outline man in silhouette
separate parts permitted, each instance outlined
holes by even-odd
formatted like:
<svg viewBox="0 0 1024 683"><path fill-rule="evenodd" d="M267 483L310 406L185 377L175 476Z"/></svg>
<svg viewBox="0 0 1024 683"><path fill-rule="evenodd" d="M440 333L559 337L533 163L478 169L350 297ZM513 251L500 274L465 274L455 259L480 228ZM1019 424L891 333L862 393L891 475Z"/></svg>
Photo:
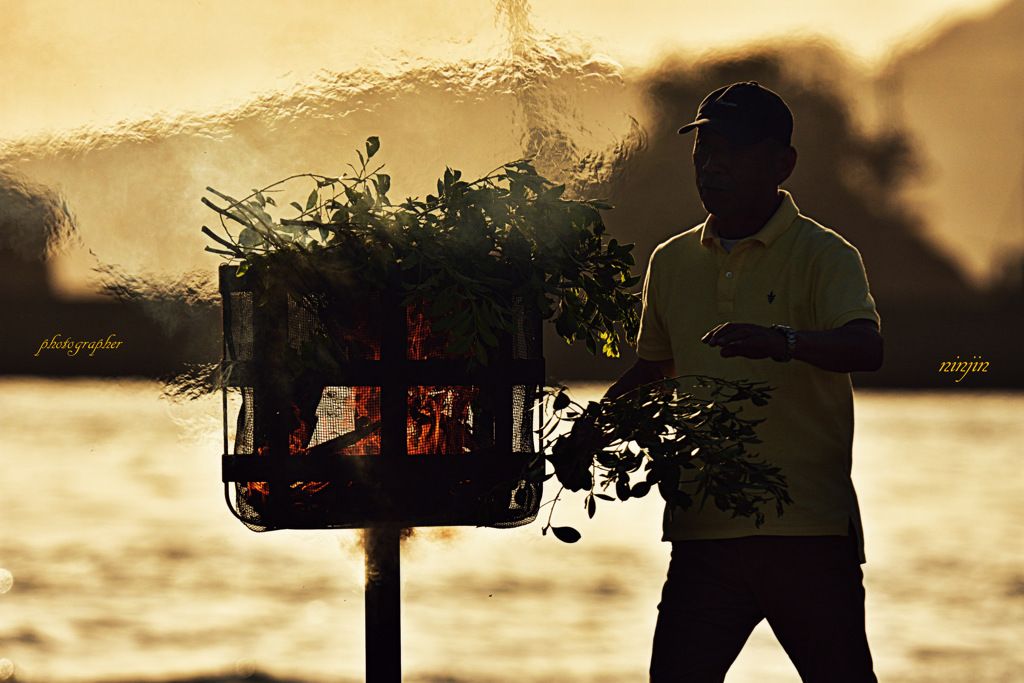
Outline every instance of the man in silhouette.
<svg viewBox="0 0 1024 683"><path fill-rule="evenodd" d="M856 496L850 476L854 408L849 372L878 370L884 351L878 318L858 251L839 235L800 214L790 194L779 187L794 171L797 155L791 144L793 122L790 110L778 95L754 82L732 84L710 93L681 133L696 132L693 154L697 188L709 218L702 224L663 243L653 253L646 276L637 363L608 390L611 397L630 393L640 385L678 374L767 382L773 389L771 402L758 413L759 454L786 476L793 504L758 528L713 506L666 511L663 539L672 543L672 557L662 596L653 647L651 681L722 681L755 625L766 618L805 682L876 681L865 633L862 532Z"/></svg>

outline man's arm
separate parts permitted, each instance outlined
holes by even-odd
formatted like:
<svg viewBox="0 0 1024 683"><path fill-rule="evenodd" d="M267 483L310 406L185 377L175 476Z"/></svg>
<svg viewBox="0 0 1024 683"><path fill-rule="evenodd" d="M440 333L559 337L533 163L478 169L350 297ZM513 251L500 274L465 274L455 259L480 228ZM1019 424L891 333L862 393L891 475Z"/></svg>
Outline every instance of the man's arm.
<svg viewBox="0 0 1024 683"><path fill-rule="evenodd" d="M652 361L640 359L619 378L608 390L605 394L605 398L616 398L633 392L642 385L650 383L669 377L675 376L674 360L670 358L662 361Z"/></svg>
<svg viewBox="0 0 1024 683"><path fill-rule="evenodd" d="M591 488L594 482L590 470L595 454L611 443L614 437L598 428L598 417L592 414L589 419L576 419L568 437L557 441L549 457L559 481L567 490L574 491ZM674 364L672 360L654 361L640 359L618 379L605 394L605 398L616 398L636 391L640 386L660 380L667 376L674 376Z"/></svg>
<svg viewBox="0 0 1024 683"><path fill-rule="evenodd" d="M793 359L809 363L823 370L846 373L858 371L874 371L882 367L884 344L876 322L868 319L856 319L837 329L822 331L797 331L796 352ZM726 357L740 356L755 359L768 358L784 358L786 351L785 333L758 325L743 323L727 323L713 329L702 338L703 342L713 346L721 347L721 356Z"/></svg>

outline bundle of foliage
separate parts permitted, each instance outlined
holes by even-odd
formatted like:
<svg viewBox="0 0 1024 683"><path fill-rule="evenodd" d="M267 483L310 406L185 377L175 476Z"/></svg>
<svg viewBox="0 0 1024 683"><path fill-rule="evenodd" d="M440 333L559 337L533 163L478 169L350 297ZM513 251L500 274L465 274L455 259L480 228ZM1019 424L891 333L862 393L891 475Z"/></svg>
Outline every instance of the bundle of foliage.
<svg viewBox="0 0 1024 683"><path fill-rule="evenodd" d="M402 291L405 305L422 305L435 330L450 335L449 352L456 356L468 353L484 364L502 332L515 329L515 305L512 296L554 323L555 331L569 343L582 339L589 351L617 357L623 339L632 343L638 327L635 296L628 290L639 281L630 274L632 245L623 245L605 235L601 201L563 199L564 188L539 175L528 159L511 162L477 180L465 181L458 170L446 169L435 194L394 205L388 198L391 176L369 166L381 143L371 136L351 176L295 175L256 191L240 200L207 188L223 205L204 197L203 202L219 214L224 237L204 226L202 230L219 244L208 249L239 265L239 274L255 275L264 293L285 290L322 315L338 320L359 320L359 316L337 307L358 306L368 292ZM288 204L289 217L282 216L274 195L300 179L314 184L304 204ZM337 348L338 336L325 333L317 341L321 348L308 350L304 363L345 356L345 349Z"/></svg>
<svg viewBox="0 0 1024 683"><path fill-rule="evenodd" d="M548 417L541 436L554 439L546 455L564 489L588 492L583 500L589 517L595 516L597 500L643 498L655 487L668 505L669 514L690 509L698 498L701 509L710 500L720 510L731 511L733 516L753 517L758 528L766 521L762 506L773 501L778 515L789 502L785 479L778 468L757 459L746 447L760 443L754 428L761 420L740 418L744 401L760 407L767 404L770 389L762 384L742 381L729 381L702 376L688 376L647 384L631 395L589 403L586 408L572 401L564 386L547 391ZM552 515L562 490L553 500L544 533L550 529L558 539L571 543L580 539L580 533L572 527L552 526ZM707 390L705 398L684 390L684 382L698 390ZM573 426L569 431L563 431L567 422ZM635 476L643 468L643 479Z"/></svg>

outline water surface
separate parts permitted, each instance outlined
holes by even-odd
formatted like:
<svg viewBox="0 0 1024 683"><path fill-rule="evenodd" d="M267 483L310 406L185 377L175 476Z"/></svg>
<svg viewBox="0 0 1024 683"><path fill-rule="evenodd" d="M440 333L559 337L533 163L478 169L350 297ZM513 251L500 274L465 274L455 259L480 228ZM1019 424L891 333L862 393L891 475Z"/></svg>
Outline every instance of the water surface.
<svg viewBox="0 0 1024 683"><path fill-rule="evenodd" d="M362 555L354 532L248 532L225 508L219 469L219 401L181 407L160 399L156 383L6 378L0 381L0 567L9 571L14 583L0 597L0 655L19 681L68 682L164 680L255 672L312 682L363 679ZM1021 394L858 392L855 473L867 532L868 629L881 681L1022 681L1024 618L1024 469L1018 460L1024 437L1024 398ZM557 523L576 525L584 535L573 547L540 535L540 523L513 530L421 530L403 549L403 667L407 681L644 681L668 547L659 541L660 506L655 498L604 505L587 521L580 496L564 498L555 511ZM800 680L765 625L755 631L727 683L786 683ZM577 387L577 397L593 397L594 388Z"/></svg>

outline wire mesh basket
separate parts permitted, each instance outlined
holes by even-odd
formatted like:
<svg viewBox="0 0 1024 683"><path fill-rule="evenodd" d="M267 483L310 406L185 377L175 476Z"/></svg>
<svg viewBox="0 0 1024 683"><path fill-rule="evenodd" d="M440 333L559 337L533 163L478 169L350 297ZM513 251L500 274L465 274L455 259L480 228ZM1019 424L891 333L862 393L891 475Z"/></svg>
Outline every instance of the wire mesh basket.
<svg viewBox="0 0 1024 683"><path fill-rule="evenodd" d="M249 273L239 277L236 266L222 265L219 272L223 311L223 367L225 379L223 476L228 503L235 515L251 529L363 528L377 525L514 527L533 521L539 508L543 465L527 469L536 454L535 403L545 375L540 318L519 304L514 333L504 335L486 364L447 352L449 334L437 331L422 302L403 306L401 291L381 291L357 298L321 292L299 297L265 288ZM229 415L228 391L240 394L240 409Z"/></svg>

